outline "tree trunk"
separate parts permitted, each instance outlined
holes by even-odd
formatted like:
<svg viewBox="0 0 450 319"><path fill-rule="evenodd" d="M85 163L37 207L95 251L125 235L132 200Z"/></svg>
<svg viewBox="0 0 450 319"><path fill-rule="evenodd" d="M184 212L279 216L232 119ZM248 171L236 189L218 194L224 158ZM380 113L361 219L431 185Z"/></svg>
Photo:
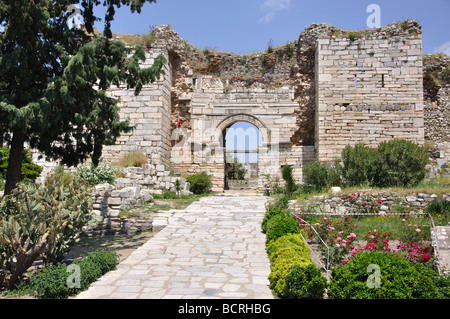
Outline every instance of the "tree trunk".
<svg viewBox="0 0 450 319"><path fill-rule="evenodd" d="M21 175L22 161L24 157L24 150L25 132L19 129L15 129L13 135L11 143L10 155L8 165L6 180L4 195L11 195L12 191L17 185L21 180Z"/></svg>

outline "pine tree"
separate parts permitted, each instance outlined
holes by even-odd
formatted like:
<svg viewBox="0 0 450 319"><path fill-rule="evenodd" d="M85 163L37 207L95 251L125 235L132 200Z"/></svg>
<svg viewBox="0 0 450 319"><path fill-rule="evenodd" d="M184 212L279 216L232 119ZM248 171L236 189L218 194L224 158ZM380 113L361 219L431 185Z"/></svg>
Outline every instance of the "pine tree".
<svg viewBox="0 0 450 319"><path fill-rule="evenodd" d="M163 73L162 68L166 62L164 56L159 56L151 68L140 69L140 62L145 60L145 53L142 47L127 48L123 43L112 41L111 23L114 19L115 9L121 6L129 6L132 12L140 13L145 2L156 2L156 0L87 0L80 1L68 0L53 1L49 0L31 1L27 0L0 0L0 141L7 141L11 146L5 190L5 194L10 194L20 179L21 165L24 154L24 143L28 142L32 148L36 148L51 159L59 159L64 165L75 166L90 157L95 165L99 163L103 145L113 144L120 133L132 130L128 122L119 120L117 100L107 96L106 91L113 85L125 84L138 95L144 84L153 82ZM74 4L79 5L83 21L82 28L71 28L67 21L74 16L67 10ZM94 22L101 20L94 13L94 8L101 5L106 6L103 32L94 32Z"/></svg>

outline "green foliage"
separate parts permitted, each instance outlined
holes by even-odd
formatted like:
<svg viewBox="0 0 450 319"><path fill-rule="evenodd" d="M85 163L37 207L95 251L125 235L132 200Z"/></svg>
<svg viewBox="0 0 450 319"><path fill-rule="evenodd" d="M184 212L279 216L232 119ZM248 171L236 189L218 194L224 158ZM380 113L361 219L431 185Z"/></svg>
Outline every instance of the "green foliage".
<svg viewBox="0 0 450 319"><path fill-rule="evenodd" d="M114 19L115 9L120 6L129 6L132 12L140 13L142 6L147 2L156 2L152 0L125 1L121 0L84 2L80 9L83 20L83 28L69 28L67 22L70 15L66 10L74 1L64 0L59 1L43 0L38 2L19 0L0 2L0 19L3 30L0 34L0 70L0 128L1 140L12 137L11 148L19 151L12 153L14 163L21 163L21 150L26 142L52 159L60 159L64 165L74 166L91 157L93 163L98 164L102 151L103 145L113 144L121 133L132 131L128 121L122 121L119 115L118 100L107 95L107 91L114 85L123 84L134 90L135 95L139 94L144 85L155 81L164 73L163 66L167 62L163 55L158 56L150 68L141 68L141 62L145 61L145 53L142 46L130 47L119 41L112 41L111 23ZM15 167L11 171L9 185L19 179L20 167ZM94 23L100 20L104 21L104 33L94 32ZM96 12L105 12L104 18L97 17ZM104 6L106 10L96 11L97 5Z"/></svg>
<svg viewBox="0 0 450 319"><path fill-rule="evenodd" d="M310 252L308 247L304 241L300 234L288 234L281 237L274 241L269 242L266 247L267 252L270 258L273 254L281 249L286 248L293 247L304 255L308 255Z"/></svg>
<svg viewBox="0 0 450 319"><path fill-rule="evenodd" d="M376 166L377 166L376 175L373 176L372 183L375 186L384 187L388 186L407 187L415 186L422 180L423 180L426 174L425 166L427 165L429 156L425 149L414 142L403 140L394 140L380 143L377 150L379 156L376 157L377 161Z"/></svg>
<svg viewBox="0 0 450 319"><path fill-rule="evenodd" d="M277 207L271 207L267 209L261 225L261 228L265 233L267 229L267 227L266 227L269 220L276 215L286 215L286 211L284 209Z"/></svg>
<svg viewBox="0 0 450 319"><path fill-rule="evenodd" d="M266 239L269 244L272 241L277 239L282 236L293 233L299 233L299 229L296 221L291 217L281 214L277 214L268 220L266 227Z"/></svg>
<svg viewBox="0 0 450 319"><path fill-rule="evenodd" d="M337 299L431 299L444 298L448 287L449 280L444 278L436 279L439 275L434 271L419 264L412 265L404 258L393 253L374 251L366 251L358 253L354 256L344 265L339 265L333 268L330 284L330 288L327 293L330 298ZM373 285L368 285L367 282L374 283L374 277L368 277L375 274L367 270L370 265L377 265L380 270L380 284L379 288ZM447 282L447 288L442 280Z"/></svg>
<svg viewBox="0 0 450 319"><path fill-rule="evenodd" d="M328 164L317 161L308 164L304 168L304 172L305 176L304 185L305 191L321 191L328 186Z"/></svg>
<svg viewBox="0 0 450 319"><path fill-rule="evenodd" d="M0 278L0 284L10 287L14 285L40 255L47 262L57 262L61 260L73 244L79 240L83 227L91 223L95 225L98 221L92 213L92 200L90 196L90 190L75 180L61 182L56 175L48 179L45 186L34 184L22 184L17 187L10 196L5 196L0 203L0 210L2 217L0 224L0 266L6 266L4 276Z"/></svg>
<svg viewBox="0 0 450 319"><path fill-rule="evenodd" d="M89 253L80 259L74 260L73 263L59 263L55 265L47 265L36 273L30 278L29 291L35 296L39 298L52 299L57 299L66 298L88 288L90 284L109 271L114 270L119 262L119 257L114 250L98 249ZM76 283L68 277L75 275L75 271L68 266L75 265L79 267L80 272L79 283L79 287L70 288L68 286Z"/></svg>
<svg viewBox="0 0 450 319"><path fill-rule="evenodd" d="M286 189L286 193L289 198L291 194L294 190L295 192L295 182L292 173L292 167L288 165L284 165L281 170L282 176L285 182Z"/></svg>
<svg viewBox="0 0 450 319"><path fill-rule="evenodd" d="M424 148L415 143L410 141L394 139L390 141L380 143L377 149L358 144L353 147L348 146L342 151L343 173L344 183L349 186L357 186L368 182L371 186L384 187L411 187L417 185L426 175L425 167L428 161L428 155Z"/></svg>
<svg viewBox="0 0 450 319"><path fill-rule="evenodd" d="M27 182L34 181L40 175L42 171L42 167L38 165L33 163L30 154L30 150L25 150L24 157L22 161L21 176L21 180ZM10 149L4 147L0 147L0 179L5 180L7 175L8 163L10 155Z"/></svg>
<svg viewBox="0 0 450 319"><path fill-rule="evenodd" d="M446 200L442 200L444 201L436 201L430 202L427 206L425 210L425 212L430 214L434 220L437 226L441 225L445 227L448 223L450 216L450 201Z"/></svg>
<svg viewBox="0 0 450 319"><path fill-rule="evenodd" d="M239 161L236 157L232 161L228 162L227 161L227 165L226 174L228 179L233 180L243 180L247 171Z"/></svg>
<svg viewBox="0 0 450 319"><path fill-rule="evenodd" d="M201 172L188 176L185 180L190 183L190 190L195 194L203 194L209 192L210 189L212 185L211 177L205 172Z"/></svg>
<svg viewBox="0 0 450 319"><path fill-rule="evenodd" d="M271 272L269 276L270 287L282 298L288 297L289 293L285 280L285 279L290 273L293 267L298 265L303 267L313 263L309 255L310 252L299 234L281 236L279 239L266 245L270 251L269 257L271 262Z"/></svg>
<svg viewBox="0 0 450 319"><path fill-rule="evenodd" d="M77 168L76 175L77 179L83 183L91 186L103 183L113 184L120 171L114 167L110 167L107 162L103 162L96 166L93 164L89 165L85 164L81 165Z"/></svg>
<svg viewBox="0 0 450 319"><path fill-rule="evenodd" d="M318 299L322 299L328 286L326 278L323 277L321 271L314 264L310 264L306 266L295 265L291 270L290 273L286 276L285 281L287 289L287 298L299 298Z"/></svg>
<svg viewBox="0 0 450 319"><path fill-rule="evenodd" d="M367 182L371 182L371 178L373 175L374 161L376 157L376 150L368 147L361 144L358 144L353 147L349 146L349 145L343 150L341 155L343 164L343 177L345 185L350 185L354 186L361 185Z"/></svg>

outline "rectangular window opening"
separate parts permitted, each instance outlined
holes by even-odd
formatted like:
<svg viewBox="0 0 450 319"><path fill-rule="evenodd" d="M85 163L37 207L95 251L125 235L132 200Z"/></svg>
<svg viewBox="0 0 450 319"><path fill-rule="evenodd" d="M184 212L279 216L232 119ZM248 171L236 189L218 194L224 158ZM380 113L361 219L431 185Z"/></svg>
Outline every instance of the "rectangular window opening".
<svg viewBox="0 0 450 319"><path fill-rule="evenodd" d="M381 85L383 89L385 86L385 77L383 73L382 75L382 82Z"/></svg>

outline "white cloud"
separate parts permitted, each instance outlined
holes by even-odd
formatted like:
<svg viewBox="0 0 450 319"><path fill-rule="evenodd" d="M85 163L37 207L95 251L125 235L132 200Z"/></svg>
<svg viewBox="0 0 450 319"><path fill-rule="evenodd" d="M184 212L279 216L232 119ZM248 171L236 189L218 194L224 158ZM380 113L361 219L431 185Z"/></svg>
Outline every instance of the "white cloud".
<svg viewBox="0 0 450 319"><path fill-rule="evenodd" d="M262 17L259 20L260 23L267 23L271 21L274 17L277 12L289 9L291 4L291 0L266 0L261 6L261 10L267 13Z"/></svg>
<svg viewBox="0 0 450 319"><path fill-rule="evenodd" d="M446 54L450 56L450 41L448 41L446 42L440 46L434 49L435 54L436 53L440 53L441 52Z"/></svg>

